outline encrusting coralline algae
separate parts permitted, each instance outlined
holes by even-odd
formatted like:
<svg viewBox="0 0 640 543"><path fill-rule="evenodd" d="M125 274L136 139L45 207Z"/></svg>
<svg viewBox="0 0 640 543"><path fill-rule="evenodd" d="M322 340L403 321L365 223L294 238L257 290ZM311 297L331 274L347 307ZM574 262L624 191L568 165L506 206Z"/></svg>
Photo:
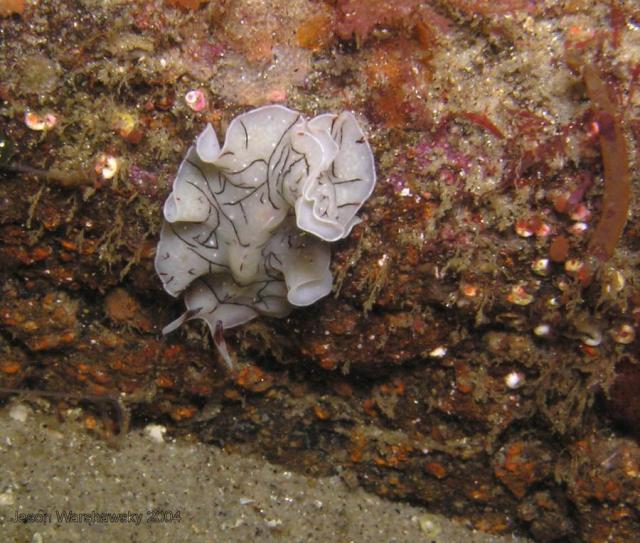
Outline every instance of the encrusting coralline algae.
<svg viewBox="0 0 640 543"><path fill-rule="evenodd" d="M260 315L283 317L290 313L292 306L307 306L327 295L332 289L329 243L346 237L360 220L356 214L374 188L376 178L372 151L354 116L346 111L338 115L326 114L307 120L299 112L272 104L238 116L230 125L221 150L211 124L199 135L181 165L164 208L165 221L156 254L155 266L166 291L173 296L184 294L187 311L162 330L168 334L189 319L203 319L218 339L222 329L238 326ZM229 357L217 339L216 344L229 365Z"/></svg>

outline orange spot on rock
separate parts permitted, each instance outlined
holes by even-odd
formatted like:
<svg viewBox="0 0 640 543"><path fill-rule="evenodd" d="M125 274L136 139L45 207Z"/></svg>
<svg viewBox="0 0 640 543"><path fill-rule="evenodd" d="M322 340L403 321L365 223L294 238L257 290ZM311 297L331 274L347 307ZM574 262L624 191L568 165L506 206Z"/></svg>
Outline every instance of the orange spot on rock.
<svg viewBox="0 0 640 543"><path fill-rule="evenodd" d="M40 247L36 247L32 252L32 257L35 262L38 262L44 260L49 257L52 253L51 248L46 246L42 246Z"/></svg>
<svg viewBox="0 0 640 543"><path fill-rule="evenodd" d="M552 261L557 262L563 262L567 259L569 252L569 242L567 238L563 235L559 235L553 239L549 251L549 256Z"/></svg>
<svg viewBox="0 0 640 543"><path fill-rule="evenodd" d="M353 396L353 388L348 382L344 381L340 381L333 383L332 387L336 394L342 397L347 398Z"/></svg>
<svg viewBox="0 0 640 543"><path fill-rule="evenodd" d="M109 392L107 388L98 384L92 383L90 383L88 388L88 392L93 395L98 396L106 396L110 393Z"/></svg>
<svg viewBox="0 0 640 543"><path fill-rule="evenodd" d="M316 417L320 420L326 420L330 419L331 416L329 411L322 406L318 404L316 404L313 409L314 409L314 413Z"/></svg>
<svg viewBox="0 0 640 543"><path fill-rule="evenodd" d="M21 364L15 361L7 361L0 364L0 371L8 375L12 375L17 373L21 368Z"/></svg>
<svg viewBox="0 0 640 543"><path fill-rule="evenodd" d="M125 322L131 320L135 315L139 309L139 306L133 297L128 294L123 288L117 288L110 292L105 301L105 309L108 316L115 321Z"/></svg>
<svg viewBox="0 0 640 543"><path fill-rule="evenodd" d="M24 11L25 4L24 0L0 0L0 17L6 17L15 14L21 15Z"/></svg>
<svg viewBox="0 0 640 543"><path fill-rule="evenodd" d="M180 355L183 349L180 345L174 344L175 345L170 345L165 348L163 352L163 358L166 360L170 360L175 358Z"/></svg>
<svg viewBox="0 0 640 543"><path fill-rule="evenodd" d="M187 419L191 418L196 414L197 410L195 407L189 406L180 406L173 410L170 415L173 420L177 422Z"/></svg>
<svg viewBox="0 0 640 543"><path fill-rule="evenodd" d="M111 380L110 376L103 370L98 368L92 368L91 373L93 380L102 385L109 384Z"/></svg>
<svg viewBox="0 0 640 543"><path fill-rule="evenodd" d="M598 347L582 344L580 346L580 350L585 354L591 357L594 357L598 355L599 351Z"/></svg>
<svg viewBox="0 0 640 543"><path fill-rule="evenodd" d="M166 5L179 8L186 10L195 10L199 8L203 4L208 0L165 0Z"/></svg>
<svg viewBox="0 0 640 543"><path fill-rule="evenodd" d="M160 387L161 388L172 388L174 385L174 381L169 377L165 375L162 375L157 377L155 381L156 385Z"/></svg>
<svg viewBox="0 0 640 543"><path fill-rule="evenodd" d="M349 448L349 457L351 461L355 463L363 461L364 449L366 445L366 437L360 431L355 431L351 437L351 442Z"/></svg>
<svg viewBox="0 0 640 543"><path fill-rule="evenodd" d="M143 311L140 305L135 298L122 288L116 288L109 293L105 300L105 313L115 322L135 327L143 331L150 331L153 327L150 319Z"/></svg>
<svg viewBox="0 0 640 543"><path fill-rule="evenodd" d="M226 389L224 392L224 396L226 399L233 400L241 400L242 397L238 391L233 389Z"/></svg>
<svg viewBox="0 0 640 543"><path fill-rule="evenodd" d="M247 390L254 392L264 392L273 386L274 379L272 375L264 371L257 366L251 365L241 369L238 374L235 381L237 385Z"/></svg>
<svg viewBox="0 0 640 543"><path fill-rule="evenodd" d="M27 344L32 351L41 351L53 349L72 344L75 340L76 336L74 332L68 332L61 335L53 334L43 334L45 335L35 337L27 341Z"/></svg>
<svg viewBox="0 0 640 543"><path fill-rule="evenodd" d="M333 358L328 357L324 357L320 360L319 364L321 368L328 371L333 370L338 366L337 360Z"/></svg>
<svg viewBox="0 0 640 543"><path fill-rule="evenodd" d="M84 421L85 427L88 430L95 430L97 426L97 422L94 416L87 416Z"/></svg>
<svg viewBox="0 0 640 543"><path fill-rule="evenodd" d="M425 469L428 473L432 475L438 479L444 478L447 474L446 470L442 464L435 462L431 462L426 464Z"/></svg>
<svg viewBox="0 0 640 543"><path fill-rule="evenodd" d="M410 125L414 127L422 127L431 125L431 115L420 101L415 100L415 96L424 92L432 74L429 57L419 50L415 44L403 39L398 39L389 44L382 45L373 50L364 69L364 74L372 91L369 103L370 112L375 119L390 128Z"/></svg>
<svg viewBox="0 0 640 543"><path fill-rule="evenodd" d="M332 42L334 38L332 29L333 21L328 13L319 13L304 21L298 28L296 35L296 40L298 45L303 48L318 51L327 48Z"/></svg>

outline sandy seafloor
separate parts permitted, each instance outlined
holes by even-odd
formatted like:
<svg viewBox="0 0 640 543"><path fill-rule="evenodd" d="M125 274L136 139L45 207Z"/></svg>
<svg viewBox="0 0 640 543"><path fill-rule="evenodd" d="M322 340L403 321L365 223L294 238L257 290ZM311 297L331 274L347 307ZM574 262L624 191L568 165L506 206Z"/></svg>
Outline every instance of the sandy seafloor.
<svg viewBox="0 0 640 543"><path fill-rule="evenodd" d="M315 479L287 471L258 458L226 453L216 447L163 437L160 432L150 432L150 427L131 431L116 448L88 433L78 421L58 419L25 403L13 401L0 410L0 542L19 542L194 542L417 542L454 543L525 542L520 538L502 538L476 532L418 507L387 501L360 489L352 490L338 476Z"/></svg>

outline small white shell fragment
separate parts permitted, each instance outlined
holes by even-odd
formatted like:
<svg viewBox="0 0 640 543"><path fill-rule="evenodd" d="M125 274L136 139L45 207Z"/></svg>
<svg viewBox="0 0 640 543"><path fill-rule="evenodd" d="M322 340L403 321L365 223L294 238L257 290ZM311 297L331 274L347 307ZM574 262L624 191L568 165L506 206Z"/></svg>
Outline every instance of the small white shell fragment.
<svg viewBox="0 0 640 543"><path fill-rule="evenodd" d="M28 417L31 412L31 409L23 404L16 404L11 407L9 413L10 418L15 421L25 423Z"/></svg>
<svg viewBox="0 0 640 543"><path fill-rule="evenodd" d="M547 258L539 258L534 260L531 267L533 272L540 276L544 276L548 275L550 268L550 260Z"/></svg>
<svg viewBox="0 0 640 543"><path fill-rule="evenodd" d="M516 371L512 371L507 374L504 379L505 385L509 388L514 390L521 387L524 383L526 377L520 372Z"/></svg>
<svg viewBox="0 0 640 543"><path fill-rule="evenodd" d="M610 331L612 338L616 343L623 344L628 344L632 343L635 339L636 335L634 327L627 323L623 323Z"/></svg>
<svg viewBox="0 0 640 543"><path fill-rule="evenodd" d="M168 429L165 426L156 424L148 424L144 429L144 434L148 437L153 441L157 443L164 443L164 435Z"/></svg>
<svg viewBox="0 0 640 543"><path fill-rule="evenodd" d="M579 222L586 221L590 217L591 213L589 209L583 203L579 203L570 213L570 218L575 221L581 221Z"/></svg>
<svg viewBox="0 0 640 543"><path fill-rule="evenodd" d="M534 234L533 230L530 226L528 221L524 220L518 220L515 224L515 230L517 234L521 237L525 238L530 237Z"/></svg>
<svg viewBox="0 0 640 543"><path fill-rule="evenodd" d="M106 180L111 179L117 174L120 168L120 163L118 159L114 156L103 153L99 155L96 161L95 165L95 169L96 173Z"/></svg>
<svg viewBox="0 0 640 543"><path fill-rule="evenodd" d="M553 296L551 297L550 297L545 301L545 305L550 308L555 308L559 307L560 303L559 299L557 297Z"/></svg>
<svg viewBox="0 0 640 543"><path fill-rule="evenodd" d="M581 340L586 346L596 347L600 345L602 341L602 335L600 331L594 328L593 328L583 334Z"/></svg>
<svg viewBox="0 0 640 543"><path fill-rule="evenodd" d="M416 517L416 520L421 530L429 539L437 537L441 533L442 529L440 521L436 515L426 513Z"/></svg>
<svg viewBox="0 0 640 543"><path fill-rule="evenodd" d="M543 323L536 326L533 331L536 336L541 337L546 337L550 335L551 333L551 327L549 324Z"/></svg>
<svg viewBox="0 0 640 543"><path fill-rule="evenodd" d="M442 346L437 346L439 347L434 348L429 354L430 357L435 358L443 358L447 353L448 352L446 347Z"/></svg>
<svg viewBox="0 0 640 543"><path fill-rule="evenodd" d="M55 127L57 123L57 116L52 113L47 113L43 115L27 110L25 113L24 120L27 127L32 130L37 131L44 131L49 130Z"/></svg>
<svg viewBox="0 0 640 543"><path fill-rule="evenodd" d="M534 297L530 293L526 291L524 286L519 284L513 286L510 292L507 296L507 300L512 303L517 305L524 306L528 305L533 302Z"/></svg>
<svg viewBox="0 0 640 543"><path fill-rule="evenodd" d="M584 262L579 259L569 259L565 261L564 267L566 272L572 274L580 272L584 267Z"/></svg>
<svg viewBox="0 0 640 543"><path fill-rule="evenodd" d="M0 494L0 506L11 506L15 504L15 498L10 489L9 491L1 493Z"/></svg>
<svg viewBox="0 0 640 543"><path fill-rule="evenodd" d="M568 229L569 233L570 233L575 236L579 236L583 234L587 231L588 227L588 224L584 222L574 222Z"/></svg>
<svg viewBox="0 0 640 543"><path fill-rule="evenodd" d="M609 294L616 294L620 292L624 289L626 282L624 275L620 271L615 269L611 269L606 271L605 276L605 292Z"/></svg>

